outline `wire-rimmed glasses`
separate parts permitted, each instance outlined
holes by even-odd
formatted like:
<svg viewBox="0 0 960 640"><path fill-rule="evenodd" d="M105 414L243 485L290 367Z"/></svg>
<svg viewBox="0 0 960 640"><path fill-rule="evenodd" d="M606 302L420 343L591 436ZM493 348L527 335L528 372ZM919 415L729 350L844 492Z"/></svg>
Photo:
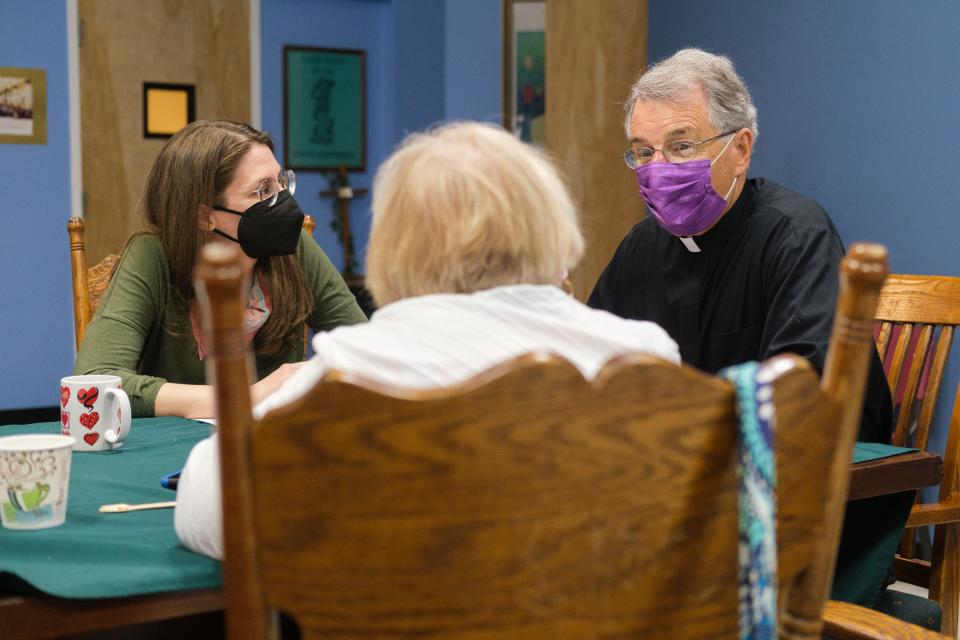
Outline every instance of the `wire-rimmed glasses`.
<svg viewBox="0 0 960 640"><path fill-rule="evenodd" d="M703 145L723 137L736 133L740 129L733 129L699 141L683 140L677 140L666 143L659 149L645 146L636 148L631 147L626 150L623 155L625 163L632 169L650 163L654 158L656 151L660 151L667 162L676 163L687 161L695 158L699 150Z"/></svg>
<svg viewBox="0 0 960 640"><path fill-rule="evenodd" d="M288 189L291 195L295 192L296 186L296 177L293 170L285 169L287 170L281 170L276 179L266 180L256 189L256 193L260 201L266 205L271 206L277 202L280 192Z"/></svg>

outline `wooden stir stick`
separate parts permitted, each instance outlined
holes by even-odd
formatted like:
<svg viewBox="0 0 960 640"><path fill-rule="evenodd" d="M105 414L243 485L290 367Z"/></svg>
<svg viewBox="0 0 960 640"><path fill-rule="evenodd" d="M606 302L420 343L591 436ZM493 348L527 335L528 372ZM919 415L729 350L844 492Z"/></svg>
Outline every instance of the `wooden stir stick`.
<svg viewBox="0 0 960 640"><path fill-rule="evenodd" d="M99 512L104 513L120 513L132 511L152 509L173 508L176 504L175 500L166 502L160 502L137 504L120 503L103 505L99 508Z"/></svg>

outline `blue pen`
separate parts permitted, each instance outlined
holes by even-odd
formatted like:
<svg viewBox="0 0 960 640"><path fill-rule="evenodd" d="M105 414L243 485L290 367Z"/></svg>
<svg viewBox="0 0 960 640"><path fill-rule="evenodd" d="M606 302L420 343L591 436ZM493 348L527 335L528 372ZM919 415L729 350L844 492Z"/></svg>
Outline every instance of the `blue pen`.
<svg viewBox="0 0 960 640"><path fill-rule="evenodd" d="M178 482L180 475L181 470L177 470L177 471L169 474L161 478L161 485L165 488L175 490L177 489Z"/></svg>

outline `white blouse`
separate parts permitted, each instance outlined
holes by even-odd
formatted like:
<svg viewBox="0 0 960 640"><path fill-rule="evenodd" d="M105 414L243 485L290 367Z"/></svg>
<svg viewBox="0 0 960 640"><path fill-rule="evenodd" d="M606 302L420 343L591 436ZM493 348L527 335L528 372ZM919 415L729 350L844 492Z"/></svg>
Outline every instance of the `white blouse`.
<svg viewBox="0 0 960 640"><path fill-rule="evenodd" d="M550 352L566 358L591 380L612 357L629 352L643 352L679 364L679 347L660 326L650 322L623 319L604 311L592 309L570 297L556 287L545 285L512 285L470 294L443 294L409 298L388 305L375 312L370 323L340 327L313 337L314 357L294 374L284 385L253 409L256 417L305 395L329 369L355 373L388 385L420 389L451 386L504 361L532 351ZM218 448L215 435L198 443L191 452L179 479L175 517L176 532L185 546L196 552L222 559L223 550Z"/></svg>

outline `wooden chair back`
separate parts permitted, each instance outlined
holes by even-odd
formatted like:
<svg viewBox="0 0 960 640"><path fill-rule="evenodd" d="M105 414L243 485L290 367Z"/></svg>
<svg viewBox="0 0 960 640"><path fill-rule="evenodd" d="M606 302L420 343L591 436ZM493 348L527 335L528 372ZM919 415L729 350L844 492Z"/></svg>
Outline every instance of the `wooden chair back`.
<svg viewBox="0 0 960 640"><path fill-rule="evenodd" d="M881 290L876 316L878 326L877 345L894 399L896 422L892 443L898 446L910 446L926 450L932 421L945 366L949 355L955 330L960 321L960 277L891 274Z"/></svg>
<svg viewBox="0 0 960 640"><path fill-rule="evenodd" d="M87 268L84 234L84 223L81 218L73 217L68 220L67 228L70 242L71 274L76 348L82 343L86 328L93 316L107 287L120 258L119 254L110 254L91 268Z"/></svg>
<svg viewBox="0 0 960 640"><path fill-rule="evenodd" d="M78 350L85 334L85 330L93 316L109 284L114 271L120 260L120 254L110 254L91 268L86 267L85 241L84 237L85 229L83 220L77 217L73 217L68 220L67 228L70 241L71 275L75 331L75 345ZM308 234L312 235L316 226L313 218L306 214L303 225ZM306 349L307 333L305 327L304 340L304 354Z"/></svg>
<svg viewBox="0 0 960 640"><path fill-rule="evenodd" d="M453 388L420 392L390 388L355 376L331 371L307 396L256 421L251 418L249 357L242 338L241 271L235 246L205 246L197 272L197 287L208 335L216 388L226 551L224 569L230 639L268 637L270 610L283 610L297 619L305 638L458 638L475 640L577 637L735 637L737 633L737 429L732 385L718 377L637 354L611 360L592 383L559 357L533 354L508 362ZM762 364L775 389L780 611L781 638L820 638L822 612L831 580L872 340L871 322L887 263L884 248L857 244L845 262L836 322L822 383L802 358L780 355Z"/></svg>
<svg viewBox="0 0 960 640"><path fill-rule="evenodd" d="M882 359L894 402L895 427L892 444L928 450L931 423L934 417L941 385L956 329L960 322L960 277L891 274L881 290L876 315L877 348ZM898 579L929 589L929 597L940 604L942 612L942 631L955 638L960 627L960 547L958 543L958 524L960 517L960 395L954 408L944 453L944 469L937 503L914 506L894 567ZM936 524L930 561L915 559L915 527L922 527Z"/></svg>
<svg viewBox="0 0 960 640"><path fill-rule="evenodd" d="M312 236L314 232L316 224L313 218L309 214L305 214L303 225L304 230L310 235Z"/></svg>

